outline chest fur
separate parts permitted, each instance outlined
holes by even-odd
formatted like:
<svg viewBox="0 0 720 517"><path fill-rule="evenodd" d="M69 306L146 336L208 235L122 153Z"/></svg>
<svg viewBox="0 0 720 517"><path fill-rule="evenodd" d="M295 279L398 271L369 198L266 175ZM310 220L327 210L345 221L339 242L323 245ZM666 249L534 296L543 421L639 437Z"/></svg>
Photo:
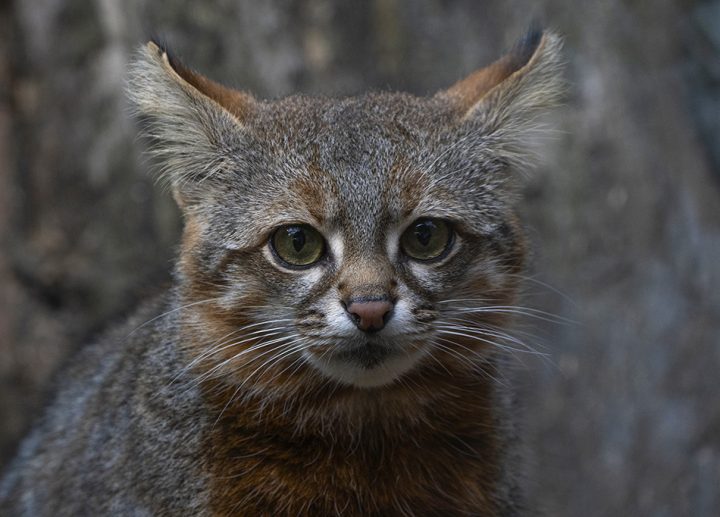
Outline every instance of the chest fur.
<svg viewBox="0 0 720 517"><path fill-rule="evenodd" d="M492 480L497 478L493 454L480 444L450 443L436 445L432 448L416 443L409 436L407 442L382 448L359 446L354 449L340 448L330 443L274 443L263 448L249 447L228 450L229 456L214 464L213 483L213 506L218 515L261 515L266 512L273 515L399 515L403 514L422 515L494 515L492 501L497 490Z"/></svg>
<svg viewBox="0 0 720 517"><path fill-rule="evenodd" d="M255 423L247 410L227 411L208 435L209 464L212 508L216 515L498 515L502 504L503 482L503 447L492 425L492 414L476 405L473 414L455 411L451 420L441 411L426 418L384 429L371 420L352 429L338 425L328 429L309 428L303 431L293 429L292 423L276 416L262 425Z"/></svg>

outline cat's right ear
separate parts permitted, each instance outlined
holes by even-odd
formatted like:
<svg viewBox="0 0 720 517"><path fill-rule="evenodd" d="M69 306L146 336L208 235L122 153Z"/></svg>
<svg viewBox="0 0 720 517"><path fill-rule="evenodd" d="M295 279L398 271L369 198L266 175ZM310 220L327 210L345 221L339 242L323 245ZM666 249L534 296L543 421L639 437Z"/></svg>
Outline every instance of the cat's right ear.
<svg viewBox="0 0 720 517"><path fill-rule="evenodd" d="M561 40L555 33L532 28L507 54L495 62L475 72L446 90L439 92L436 97L448 103L456 114L458 124L478 129L476 133L495 157L504 162L522 164L528 151L528 136L542 127L537 123L537 116L557 104L563 95Z"/></svg>
<svg viewBox="0 0 720 517"><path fill-rule="evenodd" d="M128 85L129 95L145 124L145 131L152 141L151 153L158 158L162 172L162 176L172 187L175 198L181 206L191 202L207 182L221 175L232 161L230 151L239 147L243 128L256 107L256 101L249 94L222 86L185 67L158 43L152 41L141 49L130 68Z"/></svg>

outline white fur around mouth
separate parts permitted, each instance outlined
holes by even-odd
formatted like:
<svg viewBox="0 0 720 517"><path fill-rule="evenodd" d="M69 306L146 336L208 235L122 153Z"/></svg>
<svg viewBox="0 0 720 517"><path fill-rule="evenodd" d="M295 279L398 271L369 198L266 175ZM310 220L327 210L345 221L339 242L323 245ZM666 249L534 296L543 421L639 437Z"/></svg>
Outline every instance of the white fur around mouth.
<svg viewBox="0 0 720 517"><path fill-rule="evenodd" d="M352 349L335 354L325 355L317 355L309 351L304 353L309 362L322 373L328 377L343 384L364 388L371 388L380 387L391 383L413 368L425 353L425 348L410 351L387 349L383 352L373 351L368 356L366 352L357 351L357 356Z"/></svg>

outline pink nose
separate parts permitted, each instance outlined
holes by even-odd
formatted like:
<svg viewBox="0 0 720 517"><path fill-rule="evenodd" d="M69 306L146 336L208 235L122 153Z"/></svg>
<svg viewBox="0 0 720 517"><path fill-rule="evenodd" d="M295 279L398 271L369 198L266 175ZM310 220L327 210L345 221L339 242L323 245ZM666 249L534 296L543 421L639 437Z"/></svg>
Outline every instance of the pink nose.
<svg viewBox="0 0 720 517"><path fill-rule="evenodd" d="M370 332L382 329L387 321L394 306L390 301L384 300L373 300L369 301L352 301L348 304L346 309L349 314L359 329Z"/></svg>

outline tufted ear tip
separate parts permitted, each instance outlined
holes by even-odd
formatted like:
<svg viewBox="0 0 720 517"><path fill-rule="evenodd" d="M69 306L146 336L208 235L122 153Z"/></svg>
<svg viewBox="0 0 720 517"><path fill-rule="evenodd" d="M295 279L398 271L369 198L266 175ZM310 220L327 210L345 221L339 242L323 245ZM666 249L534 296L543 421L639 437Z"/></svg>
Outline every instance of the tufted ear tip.
<svg viewBox="0 0 720 517"><path fill-rule="evenodd" d="M508 68L514 71L518 70L528 63L537 50L546 34L545 29L533 23L522 37L518 39L508 53L509 59Z"/></svg>
<svg viewBox="0 0 720 517"><path fill-rule="evenodd" d="M445 104L453 115L450 124L459 136L468 131L484 142L482 147L497 160L514 168L523 168L532 164L537 153L535 145L550 133L545 125L543 114L559 103L564 92L562 45L562 39L553 32L533 26L513 46L506 54L492 64L478 70L449 88L438 93L435 97Z"/></svg>
<svg viewBox="0 0 720 517"><path fill-rule="evenodd" d="M187 93L196 98L212 102L233 116L237 121L242 123L253 110L256 101L250 94L224 86L211 80L183 64L177 56L171 51L166 43L159 38L153 37L145 44L144 49L140 52L141 58L137 61L143 61L148 65L159 65L163 73ZM142 81L133 81L139 83Z"/></svg>
<svg viewBox="0 0 720 517"><path fill-rule="evenodd" d="M159 36L152 36L149 41L145 45L145 49L149 54L158 58L162 58L163 56L167 56L168 61L172 63L172 62L176 60L172 51L170 50L169 45L166 40L165 40Z"/></svg>
<svg viewBox="0 0 720 517"><path fill-rule="evenodd" d="M558 35L534 25L513 46L508 53L493 63L475 72L437 95L449 101L454 108L464 116L468 116L486 101L490 101L491 97L502 98L503 102L509 102L522 96L534 98L538 100L542 97L553 99L558 91L559 80L555 80L553 76L559 77L560 72L559 67L561 43Z"/></svg>
<svg viewBox="0 0 720 517"><path fill-rule="evenodd" d="M149 52L160 55L166 51L164 47L160 44L160 42L154 39L151 39L151 40L147 42L145 46Z"/></svg>

